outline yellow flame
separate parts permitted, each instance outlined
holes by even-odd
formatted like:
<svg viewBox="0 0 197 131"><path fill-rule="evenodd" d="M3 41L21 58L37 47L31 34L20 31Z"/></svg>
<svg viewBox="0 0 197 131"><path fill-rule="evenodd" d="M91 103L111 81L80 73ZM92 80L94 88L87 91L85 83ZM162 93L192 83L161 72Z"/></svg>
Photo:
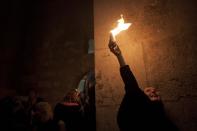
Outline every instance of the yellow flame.
<svg viewBox="0 0 197 131"><path fill-rule="evenodd" d="M118 23L117 27L110 31L112 33L113 37L114 37L121 32L121 31L126 30L130 27L132 23L124 23L123 15L121 15L121 19L120 19L117 21Z"/></svg>

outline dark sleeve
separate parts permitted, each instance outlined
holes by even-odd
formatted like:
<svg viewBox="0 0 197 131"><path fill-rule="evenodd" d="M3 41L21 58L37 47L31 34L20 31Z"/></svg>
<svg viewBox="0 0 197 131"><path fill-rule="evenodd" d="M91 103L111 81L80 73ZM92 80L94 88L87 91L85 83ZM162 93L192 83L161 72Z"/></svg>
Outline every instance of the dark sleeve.
<svg viewBox="0 0 197 131"><path fill-rule="evenodd" d="M120 68L120 70L121 76L125 85L125 89L126 93L131 93L142 92L138 85L138 84L132 72L131 71L129 66L127 65L126 65Z"/></svg>

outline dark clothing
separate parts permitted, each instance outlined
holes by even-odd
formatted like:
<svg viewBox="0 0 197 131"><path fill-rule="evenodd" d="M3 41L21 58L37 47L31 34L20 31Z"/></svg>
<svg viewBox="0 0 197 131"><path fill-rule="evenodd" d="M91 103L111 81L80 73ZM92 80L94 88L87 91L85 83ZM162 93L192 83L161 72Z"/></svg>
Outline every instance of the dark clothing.
<svg viewBox="0 0 197 131"><path fill-rule="evenodd" d="M25 104L24 102L26 116L27 118L27 122L29 127L31 128L33 119L32 116L33 118L32 113L33 112L35 112L35 105L40 102L44 102L44 99L40 97L37 97L36 100L35 104L34 102L33 104L29 98L28 100Z"/></svg>
<svg viewBox="0 0 197 131"><path fill-rule="evenodd" d="M23 108L21 100L17 98L13 97L7 97L1 100L0 101L0 124L1 122L0 129L2 131L14 131L18 130L23 131L28 131L26 119L26 116L24 112L24 108Z"/></svg>
<svg viewBox="0 0 197 131"><path fill-rule="evenodd" d="M56 122L54 120L50 120L45 123L37 122L34 123L33 131L58 131L58 127Z"/></svg>
<svg viewBox="0 0 197 131"><path fill-rule="evenodd" d="M82 115L82 113L80 109L80 106L67 106L63 104L65 103L59 103L55 106L54 113L54 119L57 123L60 120L64 121L66 127L65 127L67 131L77 131L82 130L84 129L83 125L84 127L84 119Z"/></svg>
<svg viewBox="0 0 197 131"><path fill-rule="evenodd" d="M177 131L177 128L169 121L165 115L165 114L162 102L152 102L144 93L139 87L135 78L130 69L128 65L125 66L120 68L120 73L125 85L125 95L120 106L117 118L118 126L119 124L120 131L141 131L145 130L149 131Z"/></svg>

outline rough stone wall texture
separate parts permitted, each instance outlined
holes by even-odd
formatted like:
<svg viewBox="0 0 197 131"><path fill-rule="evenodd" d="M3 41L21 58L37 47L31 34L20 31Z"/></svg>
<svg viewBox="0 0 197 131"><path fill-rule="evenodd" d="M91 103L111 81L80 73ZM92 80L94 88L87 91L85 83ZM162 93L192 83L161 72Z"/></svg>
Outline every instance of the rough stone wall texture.
<svg viewBox="0 0 197 131"><path fill-rule="evenodd" d="M121 48L126 61L133 71L142 89L147 86L153 86L159 89L167 112L169 116L180 129L182 131L197 131L197 103L197 85L196 81L197 77L197 61L195 60L197 56L197 36L197 2L193 0L189 1L185 0L123 0L95 0L94 3L95 47L95 60L96 78L97 82L96 91L97 123L97 130L100 131L110 131L108 130L118 131L116 120L117 111L124 93L122 81L119 74L119 66L116 59L107 48L109 37L109 32L114 26L116 20L120 18L120 14L123 14L126 22L132 22L133 24L128 30L123 32L116 38Z"/></svg>
<svg viewBox="0 0 197 131"><path fill-rule="evenodd" d="M88 54L88 41L93 38L93 1L89 0L83 1L75 0L37 1L33 0L27 1L23 0L17 1L10 1L2 3L3 12L1 12L3 17L4 26L4 39L1 50L1 71L3 72L0 76L2 76L1 83L8 89L8 85L5 83L9 83L10 88L16 89L20 93L24 95L27 88L33 87L37 89L41 96L45 98L53 105L62 100L64 96L70 89L77 88L78 83L85 73L91 70L94 70L94 54Z"/></svg>

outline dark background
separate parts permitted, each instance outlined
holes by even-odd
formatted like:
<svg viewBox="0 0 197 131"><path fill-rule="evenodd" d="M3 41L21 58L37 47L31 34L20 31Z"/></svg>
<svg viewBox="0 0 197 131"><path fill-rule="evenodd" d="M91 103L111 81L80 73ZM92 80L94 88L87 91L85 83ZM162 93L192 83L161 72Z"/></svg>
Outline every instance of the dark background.
<svg viewBox="0 0 197 131"><path fill-rule="evenodd" d="M37 89L40 95L41 95L47 99L53 104L63 98L63 97L70 89L77 88L78 83L85 73L91 70L94 70L94 59L93 54L88 54L88 43L89 39L93 39L93 0L87 0L83 1L77 0L58 0L54 1L42 0L9 0L5 1L1 1L1 31L2 33L0 43L0 82L1 96L6 95L6 92L16 92L21 95L25 95L27 89L32 87Z"/></svg>

